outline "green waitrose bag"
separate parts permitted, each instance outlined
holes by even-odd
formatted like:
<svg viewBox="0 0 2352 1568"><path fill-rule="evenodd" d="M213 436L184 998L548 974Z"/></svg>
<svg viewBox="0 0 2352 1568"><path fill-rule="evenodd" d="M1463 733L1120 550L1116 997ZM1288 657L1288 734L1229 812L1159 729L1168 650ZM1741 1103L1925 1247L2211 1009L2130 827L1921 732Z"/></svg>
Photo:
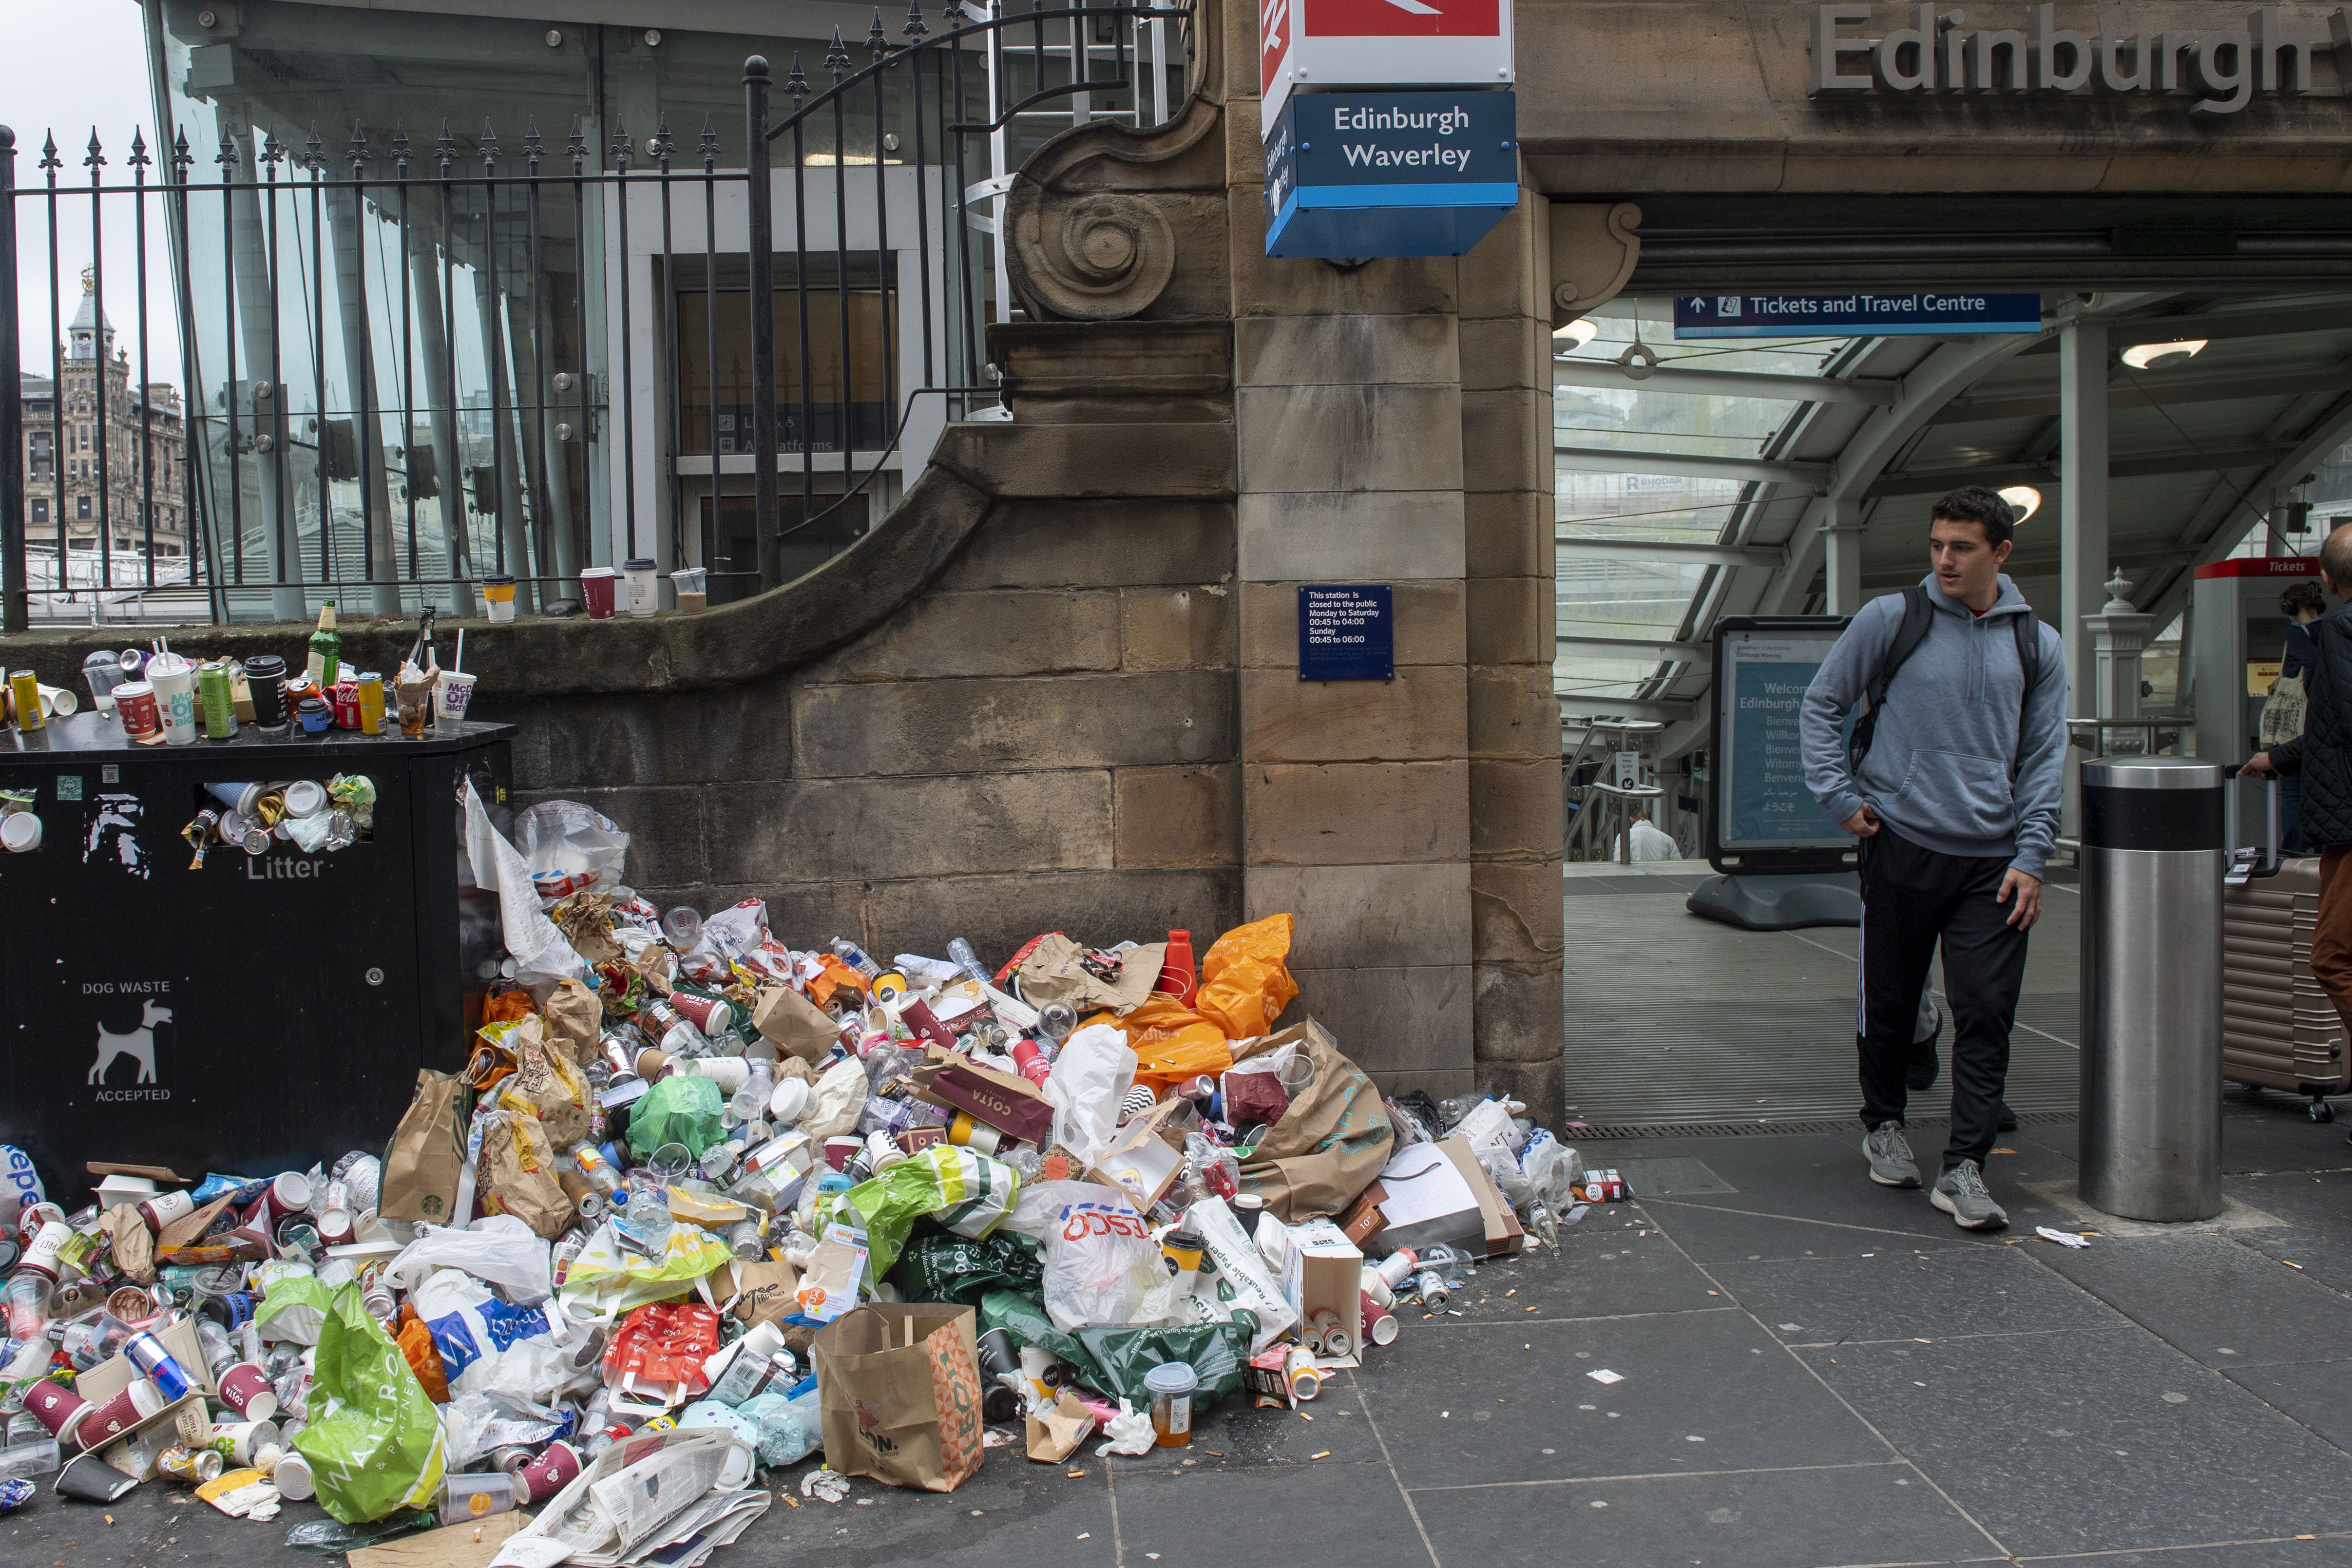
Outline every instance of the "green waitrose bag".
<svg viewBox="0 0 2352 1568"><path fill-rule="evenodd" d="M320 1408L331 1398L340 1402L333 1413L301 1429L292 1446L310 1466L320 1505L332 1517L348 1524L366 1523L403 1509L431 1507L444 1481L446 1448L436 1410L401 1352L362 1307L361 1287L353 1281L336 1291L320 1328L312 1399Z"/></svg>

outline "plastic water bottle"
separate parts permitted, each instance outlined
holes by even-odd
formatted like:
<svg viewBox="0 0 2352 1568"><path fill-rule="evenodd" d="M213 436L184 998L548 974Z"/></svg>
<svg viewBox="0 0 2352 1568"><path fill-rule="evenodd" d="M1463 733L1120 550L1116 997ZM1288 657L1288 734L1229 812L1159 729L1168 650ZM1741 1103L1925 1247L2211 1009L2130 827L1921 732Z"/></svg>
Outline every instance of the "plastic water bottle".
<svg viewBox="0 0 2352 1568"><path fill-rule="evenodd" d="M992 984L992 978L988 971L979 961L972 946L966 939L960 936L950 939L948 947L950 957L968 978L983 986Z"/></svg>
<svg viewBox="0 0 2352 1568"><path fill-rule="evenodd" d="M773 1092L773 1066L767 1058L752 1058L748 1080L733 1095L729 1107L740 1122L748 1122L760 1117L765 1110Z"/></svg>
<svg viewBox="0 0 2352 1568"><path fill-rule="evenodd" d="M827 945L830 952L845 964L869 979L877 977L884 973L880 965L855 943L845 938L836 937L830 940Z"/></svg>

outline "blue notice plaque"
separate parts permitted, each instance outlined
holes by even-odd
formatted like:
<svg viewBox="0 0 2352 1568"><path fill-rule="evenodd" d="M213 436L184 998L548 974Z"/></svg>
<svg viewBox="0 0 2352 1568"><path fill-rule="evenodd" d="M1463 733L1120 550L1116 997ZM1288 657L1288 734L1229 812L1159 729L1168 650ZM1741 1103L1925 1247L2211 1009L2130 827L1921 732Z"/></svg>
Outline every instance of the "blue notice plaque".
<svg viewBox="0 0 2352 1568"><path fill-rule="evenodd" d="M1297 588L1299 669L1300 680L1392 680L1394 670L1391 588L1388 585L1305 585Z"/></svg>
<svg viewBox="0 0 2352 1568"><path fill-rule="evenodd" d="M1507 90L1447 89L1409 91L1292 92L1265 139L1266 255L1278 258L1392 258L1465 254L1517 206L1519 197L1515 95Z"/></svg>
<svg viewBox="0 0 2352 1568"><path fill-rule="evenodd" d="M2038 332L2042 326L2039 293L1974 293L1959 290L1916 290L1908 292L1830 295L1784 294L1681 297L1675 299L1675 336L1677 341L1729 338L1926 335L1941 336Z"/></svg>

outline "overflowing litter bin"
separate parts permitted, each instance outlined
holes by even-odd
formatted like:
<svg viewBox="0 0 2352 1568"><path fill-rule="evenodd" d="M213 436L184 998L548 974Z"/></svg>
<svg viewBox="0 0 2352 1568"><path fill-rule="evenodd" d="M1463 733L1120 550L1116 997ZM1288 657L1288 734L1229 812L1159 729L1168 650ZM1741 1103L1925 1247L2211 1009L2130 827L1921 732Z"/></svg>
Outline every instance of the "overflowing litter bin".
<svg viewBox="0 0 2352 1568"><path fill-rule="evenodd" d="M1008 1446L1041 1462L1182 1447L1216 1406L1295 1408L1427 1318L1465 1311L1467 1272L1555 1238L1592 1204L1629 1195L1506 1100L1385 1095L1315 1019L1291 1016L1290 915L1246 923L1196 951L1182 930L1097 945L1049 931L1013 952L871 955L849 937L775 931L758 899L713 913L656 906L626 887L627 831L582 804L553 800L506 816L504 731L458 721L436 739L130 749L69 722L13 736L4 787L36 797L43 849L0 859L12 942L7 995L83 1008L10 1062L39 1076L0 1121L0 1248L8 1338L0 1344L0 1511L41 1483L65 1498L103 1502L139 1484L184 1485L218 1510L257 1521L313 1496L331 1519L295 1524L289 1543L340 1551L437 1526L482 1531L499 1568L580 1561L697 1564L751 1528L778 1496L828 1504L859 1482L949 1492ZM289 821L308 873L267 872Z"/></svg>

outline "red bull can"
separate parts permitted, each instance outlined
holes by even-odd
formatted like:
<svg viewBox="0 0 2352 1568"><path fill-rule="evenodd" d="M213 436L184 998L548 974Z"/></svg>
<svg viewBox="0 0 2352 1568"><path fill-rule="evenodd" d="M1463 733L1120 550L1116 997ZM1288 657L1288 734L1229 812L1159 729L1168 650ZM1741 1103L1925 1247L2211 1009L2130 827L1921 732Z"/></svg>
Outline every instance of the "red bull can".
<svg viewBox="0 0 2352 1568"><path fill-rule="evenodd" d="M153 1383L167 1403L181 1399L194 1387L194 1382L172 1353L153 1333L142 1331L132 1335L123 1342L122 1352L139 1371Z"/></svg>

